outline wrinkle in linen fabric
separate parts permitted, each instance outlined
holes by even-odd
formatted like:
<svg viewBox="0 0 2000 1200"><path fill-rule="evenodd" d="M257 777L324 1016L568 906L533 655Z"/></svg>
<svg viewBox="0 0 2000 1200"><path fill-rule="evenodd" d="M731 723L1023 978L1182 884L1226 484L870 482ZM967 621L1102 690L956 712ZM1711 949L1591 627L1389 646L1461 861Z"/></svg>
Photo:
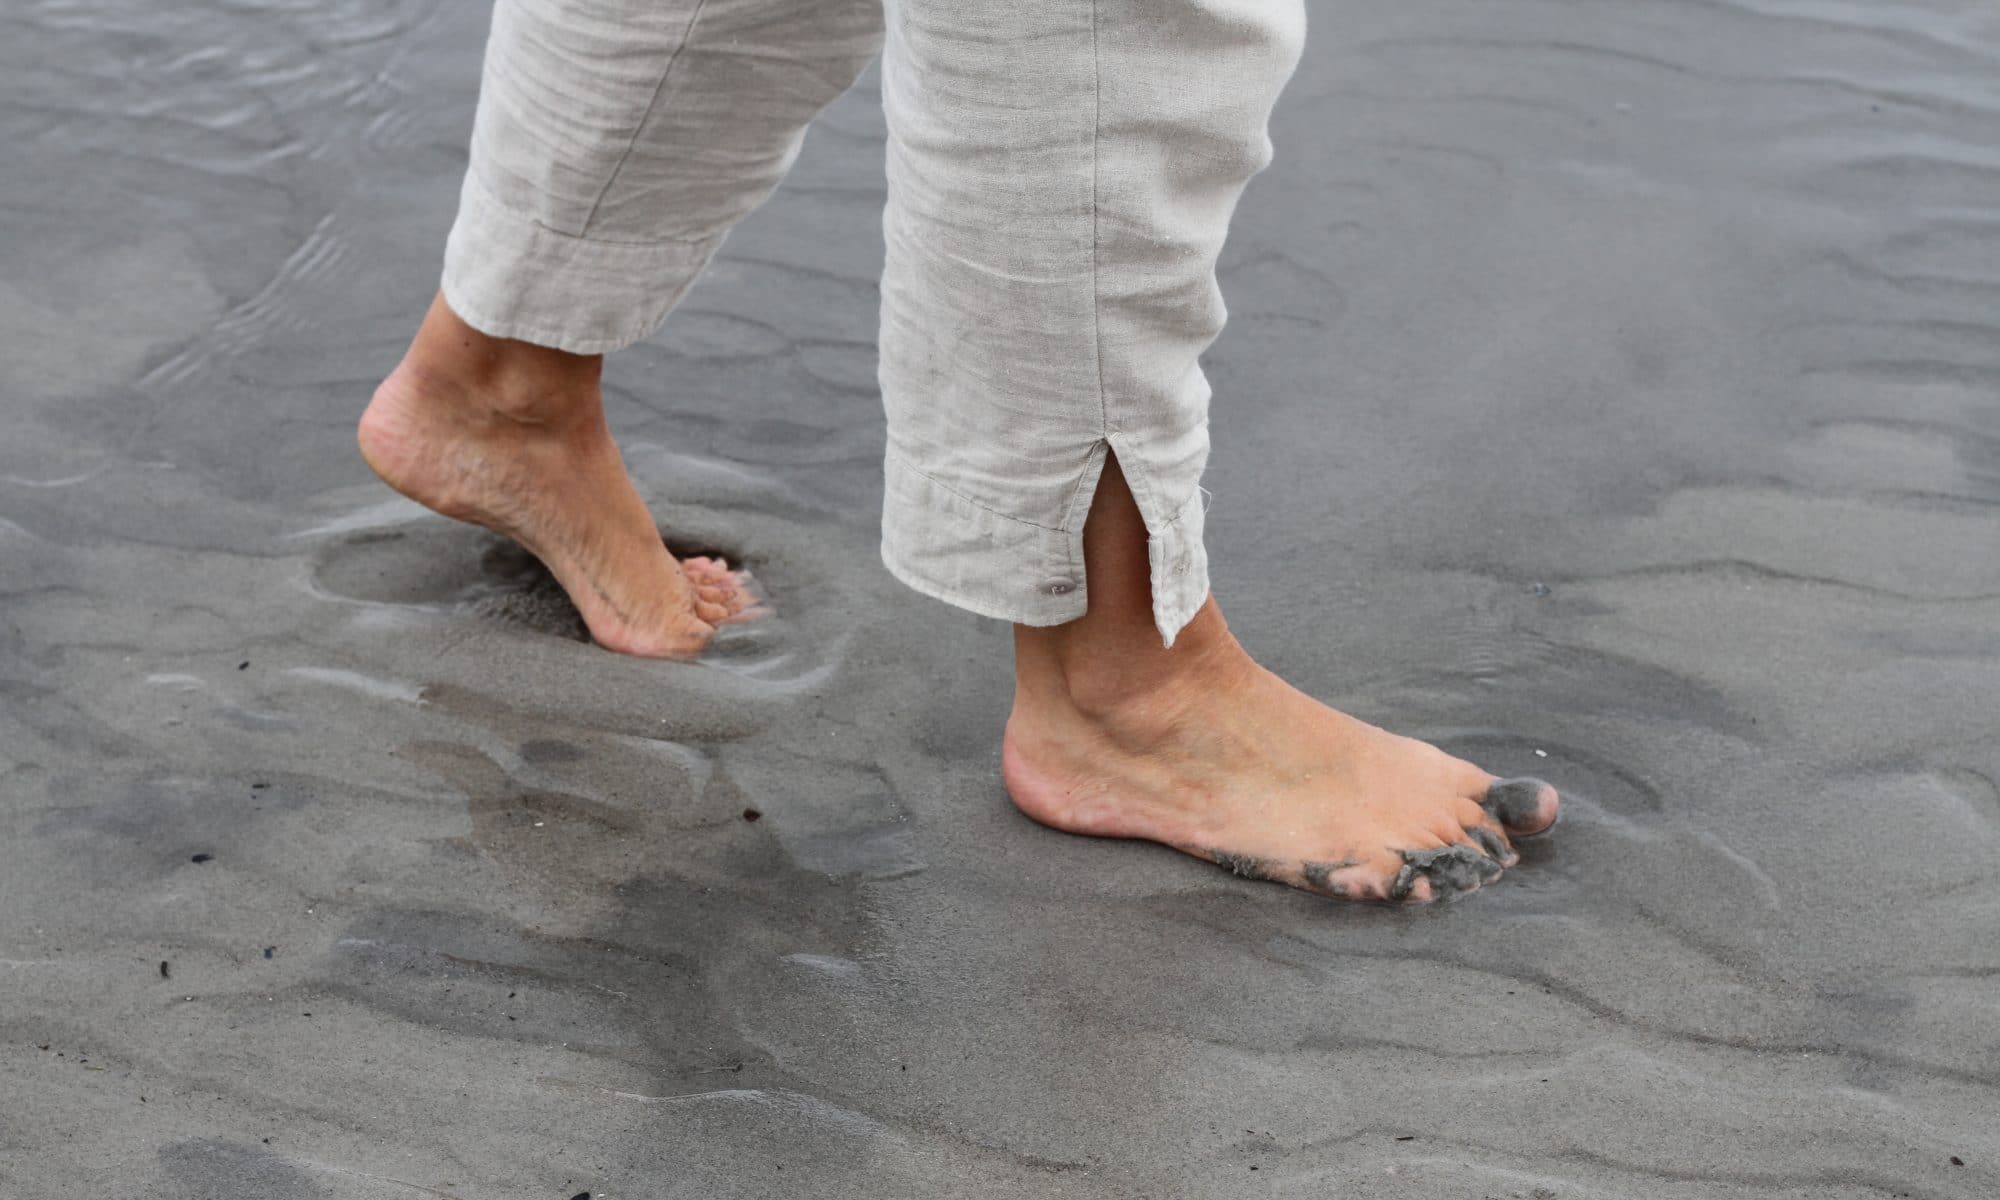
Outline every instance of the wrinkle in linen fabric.
<svg viewBox="0 0 2000 1200"><path fill-rule="evenodd" d="M613 351L649 335L690 287L732 226L763 202L794 162L811 118L846 89L880 50L881 18L878 0L497 0L458 218L447 243L443 290L453 310L483 332L587 354Z"/></svg>
<svg viewBox="0 0 2000 1200"><path fill-rule="evenodd" d="M888 425L882 553L889 570L920 591L992 617L1041 626L1075 619L1088 607L1081 529L1107 453L1115 453L1148 526L1156 623L1168 645L1208 594L1199 480L1207 458L1209 389L1198 362L1226 318L1213 270L1242 187L1270 160L1267 119L1303 45L1301 0L1029 0L1004 6L906 0L499 0L459 220L448 243L445 293L454 310L481 330L587 353L610 350L649 334L693 281L731 226L770 194L796 155L808 122L881 50L888 135L880 374Z"/></svg>

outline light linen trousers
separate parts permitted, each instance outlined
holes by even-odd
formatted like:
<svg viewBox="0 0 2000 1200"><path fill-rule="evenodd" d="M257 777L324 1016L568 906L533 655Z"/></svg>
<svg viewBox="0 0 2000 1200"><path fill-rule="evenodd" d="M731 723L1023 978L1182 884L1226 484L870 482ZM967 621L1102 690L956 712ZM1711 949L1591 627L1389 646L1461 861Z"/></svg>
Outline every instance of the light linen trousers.
<svg viewBox="0 0 2000 1200"><path fill-rule="evenodd" d="M808 124L880 52L889 143L878 370L888 425L882 555L891 572L918 591L991 617L1035 626L1069 622L1088 607L1081 531L1108 449L1115 453L1147 525L1155 622L1168 646L1209 592L1200 479L1208 453L1208 387L1198 361L1225 322L1214 266L1244 184L1269 161L1268 116L1303 47L1304 0L497 0L459 216L448 240L442 289L451 309L482 332L582 353L606 353L649 335L687 291L731 227L771 193L796 157Z"/></svg>

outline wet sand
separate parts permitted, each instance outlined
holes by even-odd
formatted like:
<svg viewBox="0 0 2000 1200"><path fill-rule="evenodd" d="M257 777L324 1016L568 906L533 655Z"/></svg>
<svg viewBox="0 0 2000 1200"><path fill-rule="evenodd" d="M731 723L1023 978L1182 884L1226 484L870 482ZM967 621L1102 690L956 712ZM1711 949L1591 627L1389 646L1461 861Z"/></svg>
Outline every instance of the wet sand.
<svg viewBox="0 0 2000 1200"><path fill-rule="evenodd" d="M1007 630L900 590L874 557L882 432L872 373L882 130L871 78L826 115L786 189L742 228L666 332L611 364L616 421L648 499L682 536L747 558L781 616L728 634L700 666L629 662L590 648L522 556L393 498L358 460L351 425L429 301L473 108L483 5L22 0L0 18L0 781L0 1195L196 1199L798 1197L1984 1198L2000 1192L2000 322L2000 17L1978 2L1314 3L1312 44L1274 129L1280 160L1246 198L1223 271L1234 322L1213 352L1215 588L1248 645L1332 703L1567 792L1565 826L1494 889L1434 911L1339 908L1150 847L1066 839L1016 816L998 783L997 738L1009 698Z"/></svg>

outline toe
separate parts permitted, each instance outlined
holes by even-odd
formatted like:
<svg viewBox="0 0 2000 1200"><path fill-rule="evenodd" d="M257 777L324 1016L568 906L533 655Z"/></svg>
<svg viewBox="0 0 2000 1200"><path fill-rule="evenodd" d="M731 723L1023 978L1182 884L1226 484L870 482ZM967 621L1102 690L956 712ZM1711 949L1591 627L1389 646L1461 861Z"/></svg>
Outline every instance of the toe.
<svg viewBox="0 0 2000 1200"><path fill-rule="evenodd" d="M1459 856L1451 867L1452 877L1462 890L1492 882L1503 874L1504 869L1499 862L1478 847L1469 845L1459 847Z"/></svg>
<svg viewBox="0 0 2000 1200"><path fill-rule="evenodd" d="M689 578L704 583L734 583L735 574L724 561L706 556L694 556L680 560L680 565Z"/></svg>
<svg viewBox="0 0 2000 1200"><path fill-rule="evenodd" d="M696 614L711 624L733 623L754 619L765 613L757 594L751 587L745 572L729 568L718 560L696 557L682 561L683 570L691 582Z"/></svg>
<svg viewBox="0 0 2000 1200"><path fill-rule="evenodd" d="M1505 830L1488 812L1482 804L1471 799L1464 799L1457 807L1454 814L1461 828L1450 841L1472 843L1503 867L1512 867L1518 860L1518 853L1514 850ZM1482 794L1485 789L1483 783L1473 794Z"/></svg>
<svg viewBox="0 0 2000 1200"><path fill-rule="evenodd" d="M1304 886L1309 890L1340 899L1387 902L1401 904L1423 904L1454 899L1500 877L1504 863L1488 852L1475 838L1471 840L1419 849L1386 851L1367 860L1332 863L1305 863L1302 872Z"/></svg>
<svg viewBox="0 0 2000 1200"><path fill-rule="evenodd" d="M1488 788L1481 802L1482 807L1509 833L1515 836L1530 836L1544 832L1556 823L1559 809L1559 798L1555 788L1543 781L1528 777L1493 782Z"/></svg>
<svg viewBox="0 0 2000 1200"><path fill-rule="evenodd" d="M1500 876L1502 865L1477 846L1470 844L1456 844L1429 850L1407 850L1402 853L1404 864L1392 889L1392 899L1399 890L1407 897L1415 897L1417 880L1428 880L1430 897L1441 900L1451 899L1470 892Z"/></svg>
<svg viewBox="0 0 2000 1200"><path fill-rule="evenodd" d="M1400 858L1386 852L1372 861L1350 860L1326 862L1305 862L1302 869L1303 882L1306 889L1332 898L1344 900L1383 901L1391 899L1391 891L1401 866Z"/></svg>
<svg viewBox="0 0 2000 1200"><path fill-rule="evenodd" d="M1503 832L1498 827L1482 822L1466 826L1466 837L1485 854L1503 868L1515 865L1519 860L1519 855L1513 848Z"/></svg>
<svg viewBox="0 0 2000 1200"><path fill-rule="evenodd" d="M1395 888L1391 898L1405 904L1416 905L1432 903L1437 897L1430 879L1426 876L1418 875Z"/></svg>

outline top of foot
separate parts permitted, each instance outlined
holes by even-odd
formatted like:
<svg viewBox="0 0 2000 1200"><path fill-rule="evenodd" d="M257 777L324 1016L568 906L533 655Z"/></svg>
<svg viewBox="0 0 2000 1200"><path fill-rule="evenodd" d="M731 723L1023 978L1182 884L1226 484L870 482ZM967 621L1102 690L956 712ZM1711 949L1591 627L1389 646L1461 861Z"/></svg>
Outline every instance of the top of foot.
<svg viewBox="0 0 2000 1200"><path fill-rule="evenodd" d="M1249 660L1231 639L1221 651L1186 657L1204 666L1160 677L1122 695L1085 704L1025 677L1007 733L1002 762L1007 784L1018 807L1038 821L1069 832L1160 841L1246 876L1268 879L1338 899L1420 903L1456 898L1490 884L1519 860L1512 842L1550 829L1560 806L1555 788L1533 779L1502 780L1430 745L1383 731L1312 700Z"/></svg>

